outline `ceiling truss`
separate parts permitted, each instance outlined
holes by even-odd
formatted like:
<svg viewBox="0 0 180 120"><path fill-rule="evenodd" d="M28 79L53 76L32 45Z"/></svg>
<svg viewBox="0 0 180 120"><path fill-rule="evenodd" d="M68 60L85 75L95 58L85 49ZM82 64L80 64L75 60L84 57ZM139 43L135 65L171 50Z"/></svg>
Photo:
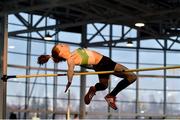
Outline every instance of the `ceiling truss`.
<svg viewBox="0 0 180 120"><path fill-rule="evenodd" d="M97 0L99 1L93 0L41 0L37 1L33 0L25 1L27 0L4 0L0 2L0 15L2 16L5 14L14 14L22 23L27 29L18 30L9 32L9 36L18 36L25 33L36 32L39 36L44 37L40 33L40 31L55 30L57 31L54 34L54 35L63 30L71 30L71 29L75 32L81 33L82 31L81 29L83 25L90 24L94 25L94 23L105 23L104 27L107 25L115 24L120 25L127 26L138 31L138 36L130 39L133 41L151 39L155 39L159 44L158 39L162 39L172 41L172 43L169 49L176 43L180 43L179 39L178 41L180 31L179 30L180 26L180 22L178 17L176 17L180 15L180 4L179 0L166 0L168 1L160 0L151 1L147 0L110 0L112 1L106 0ZM110 40L105 39L101 33L102 28L98 29L94 26L97 31L92 38L88 40L89 45L98 45L107 44ZM27 21L18 13L23 12L34 15L34 14L42 16L33 26ZM38 28L38 24L46 17L50 17L58 21L56 25L50 25L39 27ZM91 39L97 35L100 35L104 41L95 43L91 43ZM113 45L118 44L116 43L127 41L126 37L122 37L118 40L113 40ZM145 27L140 28L133 25L137 22L145 22ZM174 35L177 39L171 39Z"/></svg>

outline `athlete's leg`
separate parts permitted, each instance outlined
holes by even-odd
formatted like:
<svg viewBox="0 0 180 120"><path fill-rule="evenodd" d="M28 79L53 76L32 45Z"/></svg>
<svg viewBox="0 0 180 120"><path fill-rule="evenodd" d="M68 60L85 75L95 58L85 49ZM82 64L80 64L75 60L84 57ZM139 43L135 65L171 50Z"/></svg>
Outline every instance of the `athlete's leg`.
<svg viewBox="0 0 180 120"><path fill-rule="evenodd" d="M137 79L137 76L132 72L119 72L120 71L124 71L129 69L124 66L120 64L116 64L114 71L116 71L120 73L114 74L115 75L118 77L124 78L124 79L120 81L110 94L111 95L116 96L120 91L124 89L131 84Z"/></svg>
<svg viewBox="0 0 180 120"><path fill-rule="evenodd" d="M120 81L114 89L106 96L105 97L106 100L110 106L111 107L116 110L117 108L116 104L115 103L116 96L120 91L124 89L131 84L137 79L136 75L132 72L126 73L122 71L129 69L124 66L120 64L116 64L114 71L120 72L116 74L113 75L116 75L118 77L124 78L124 79Z"/></svg>
<svg viewBox="0 0 180 120"><path fill-rule="evenodd" d="M109 76L111 75L99 75L99 83L96 83L95 87L96 89L96 91L100 91L104 90L108 88Z"/></svg>
<svg viewBox="0 0 180 120"><path fill-rule="evenodd" d="M136 74L135 74L132 72L122 72L129 69L128 68L120 64L116 64L115 69L114 67L114 71L116 71L119 73L113 75L117 75L115 76L119 77L127 79L130 83L133 83L137 78Z"/></svg>
<svg viewBox="0 0 180 120"><path fill-rule="evenodd" d="M90 103L92 99L96 92L97 91L101 91L107 89L108 85L109 77L111 75L106 75L108 74L104 75L98 75L99 79L99 83L96 83L95 86L91 86L89 90L85 96L84 99L85 103L88 104Z"/></svg>

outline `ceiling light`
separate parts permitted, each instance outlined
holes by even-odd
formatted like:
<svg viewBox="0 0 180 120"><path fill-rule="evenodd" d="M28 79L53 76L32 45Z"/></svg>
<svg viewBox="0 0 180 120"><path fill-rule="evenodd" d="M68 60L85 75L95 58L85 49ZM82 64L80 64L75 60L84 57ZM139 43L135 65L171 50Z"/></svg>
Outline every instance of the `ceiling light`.
<svg viewBox="0 0 180 120"><path fill-rule="evenodd" d="M142 27L146 25L143 23L135 23L136 28L137 27Z"/></svg>
<svg viewBox="0 0 180 120"><path fill-rule="evenodd" d="M52 40L52 37L49 33L49 32L45 35L44 39L47 40Z"/></svg>
<svg viewBox="0 0 180 120"><path fill-rule="evenodd" d="M16 47L12 45L9 45L8 48L10 49L14 49Z"/></svg>
<svg viewBox="0 0 180 120"><path fill-rule="evenodd" d="M143 110L141 110L140 113L145 113L145 111Z"/></svg>
<svg viewBox="0 0 180 120"><path fill-rule="evenodd" d="M129 40L128 41L126 45L126 46L131 47L133 46L133 42Z"/></svg>

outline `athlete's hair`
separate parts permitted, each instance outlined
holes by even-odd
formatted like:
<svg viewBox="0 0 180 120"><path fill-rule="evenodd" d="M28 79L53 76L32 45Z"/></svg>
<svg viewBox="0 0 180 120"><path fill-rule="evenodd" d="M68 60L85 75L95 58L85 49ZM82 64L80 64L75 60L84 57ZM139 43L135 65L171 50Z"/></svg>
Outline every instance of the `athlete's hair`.
<svg viewBox="0 0 180 120"><path fill-rule="evenodd" d="M38 58L37 63L41 65L47 63L48 61L51 57L50 55L40 55Z"/></svg>
<svg viewBox="0 0 180 120"><path fill-rule="evenodd" d="M51 52L52 55L40 55L38 58L37 63L41 65L47 63L50 58L52 58L55 63L62 62L62 61L66 61L67 60L59 56L60 51L57 47L58 44L56 44L53 48Z"/></svg>

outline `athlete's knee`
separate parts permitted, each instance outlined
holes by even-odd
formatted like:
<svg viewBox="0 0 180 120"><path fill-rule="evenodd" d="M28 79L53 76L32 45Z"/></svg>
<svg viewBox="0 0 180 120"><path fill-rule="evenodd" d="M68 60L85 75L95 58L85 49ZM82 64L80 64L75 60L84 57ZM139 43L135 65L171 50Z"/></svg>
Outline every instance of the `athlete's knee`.
<svg viewBox="0 0 180 120"><path fill-rule="evenodd" d="M104 90L108 88L108 84L98 83L96 83L95 87L97 91L100 90Z"/></svg>
<svg viewBox="0 0 180 120"><path fill-rule="evenodd" d="M131 83L135 82L137 79L137 75L133 73L132 73L127 76L127 80Z"/></svg>

